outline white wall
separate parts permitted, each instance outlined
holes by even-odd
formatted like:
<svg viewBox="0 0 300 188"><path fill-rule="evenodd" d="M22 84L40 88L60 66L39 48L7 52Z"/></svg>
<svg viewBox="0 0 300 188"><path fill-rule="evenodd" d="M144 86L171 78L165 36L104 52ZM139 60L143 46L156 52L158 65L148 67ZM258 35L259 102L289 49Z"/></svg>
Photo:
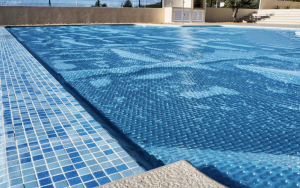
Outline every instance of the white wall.
<svg viewBox="0 0 300 188"><path fill-rule="evenodd" d="M165 10L165 23L172 23L173 21L173 11L172 7L166 7Z"/></svg>

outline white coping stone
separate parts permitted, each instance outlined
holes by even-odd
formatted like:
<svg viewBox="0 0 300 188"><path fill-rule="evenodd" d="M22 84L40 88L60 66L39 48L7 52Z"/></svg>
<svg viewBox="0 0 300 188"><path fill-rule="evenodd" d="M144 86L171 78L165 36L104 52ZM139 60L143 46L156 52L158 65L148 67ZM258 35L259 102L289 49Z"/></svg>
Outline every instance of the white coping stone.
<svg viewBox="0 0 300 188"><path fill-rule="evenodd" d="M175 188L179 187L186 188L224 188L227 187L219 183L207 176L201 172L189 162L185 160L182 160L159 168L157 168L149 171L117 181L101 186L101 188L133 188L137 187L142 188L164 188L168 187Z"/></svg>

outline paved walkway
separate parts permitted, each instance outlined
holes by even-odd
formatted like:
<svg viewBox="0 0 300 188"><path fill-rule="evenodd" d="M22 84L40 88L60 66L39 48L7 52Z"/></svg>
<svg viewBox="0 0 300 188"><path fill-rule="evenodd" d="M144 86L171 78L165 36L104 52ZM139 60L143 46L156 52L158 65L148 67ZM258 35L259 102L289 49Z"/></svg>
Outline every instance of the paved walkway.
<svg viewBox="0 0 300 188"><path fill-rule="evenodd" d="M242 23L224 22L214 22L196 23L186 23L182 24L182 22L177 22L179 23L165 24L166 25L188 26L219 26L242 27L251 27L268 28L285 29L300 29L300 25L294 24L273 24L255 23Z"/></svg>
<svg viewBox="0 0 300 188"><path fill-rule="evenodd" d="M81 106L47 71L4 27L0 27L0 74L1 78L0 107L1 112L0 121L0 188L5 188L10 187L17 188L25 186L25 188L42 187L57 187L61 188L66 187L95 187L109 182L118 180L144 171L120 146Z"/></svg>

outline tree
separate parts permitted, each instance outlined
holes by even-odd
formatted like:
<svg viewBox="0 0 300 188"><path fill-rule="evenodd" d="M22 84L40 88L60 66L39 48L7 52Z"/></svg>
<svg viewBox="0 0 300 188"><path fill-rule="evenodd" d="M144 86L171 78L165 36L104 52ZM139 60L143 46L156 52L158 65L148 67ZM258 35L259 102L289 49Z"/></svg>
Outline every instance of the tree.
<svg viewBox="0 0 300 188"><path fill-rule="evenodd" d="M94 6L91 7L100 7L101 3L100 0L97 0Z"/></svg>
<svg viewBox="0 0 300 188"><path fill-rule="evenodd" d="M238 9L241 8L246 8L252 5L253 3L253 1L251 0L226 0L225 3L225 7L233 9L232 10L232 14L233 22L237 22L237 17Z"/></svg>
<svg viewBox="0 0 300 188"><path fill-rule="evenodd" d="M132 7L132 4L130 0L126 0L123 5L123 7Z"/></svg>
<svg viewBox="0 0 300 188"><path fill-rule="evenodd" d="M107 7L107 4L105 3L101 4L101 0L97 0L94 6L93 4L91 7Z"/></svg>

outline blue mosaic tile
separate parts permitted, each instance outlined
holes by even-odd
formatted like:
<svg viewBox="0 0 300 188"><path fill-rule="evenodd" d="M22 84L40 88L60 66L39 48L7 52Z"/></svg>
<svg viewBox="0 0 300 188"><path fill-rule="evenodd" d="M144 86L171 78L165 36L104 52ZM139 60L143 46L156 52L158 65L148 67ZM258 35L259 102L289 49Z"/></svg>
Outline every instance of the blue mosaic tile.
<svg viewBox="0 0 300 188"><path fill-rule="evenodd" d="M124 164L122 165L116 166L116 167L119 172L125 170L129 168Z"/></svg>
<svg viewBox="0 0 300 188"><path fill-rule="evenodd" d="M69 187L69 183L68 185L67 181L61 181L57 183L55 183L56 188L57 187Z"/></svg>
<svg viewBox="0 0 300 188"><path fill-rule="evenodd" d="M94 172L101 170L101 167L98 165L93 165L95 166L91 166L90 169L93 173Z"/></svg>
<svg viewBox="0 0 300 188"><path fill-rule="evenodd" d="M25 188L31 188L38 187L38 185L36 181L35 181L33 182L32 182L24 184L25 186Z"/></svg>
<svg viewBox="0 0 300 188"><path fill-rule="evenodd" d="M128 177L133 175L133 172L129 170L125 170L127 171L122 171L121 173L123 177Z"/></svg>
<svg viewBox="0 0 300 188"><path fill-rule="evenodd" d="M98 187L99 185L95 180L87 183L85 183L86 188L87 187L88 188Z"/></svg>
<svg viewBox="0 0 300 188"><path fill-rule="evenodd" d="M80 178L75 178L71 179L68 179L68 181L71 186L74 185L81 183L81 182Z"/></svg>
<svg viewBox="0 0 300 188"><path fill-rule="evenodd" d="M76 171L70 171L72 172L65 173L66 178L69 179L75 177L79 176L78 175Z"/></svg>
<svg viewBox="0 0 300 188"><path fill-rule="evenodd" d="M49 184L53 183L51 182L53 181L49 178L44 178L46 179L39 180L40 185L43 186Z"/></svg>
<svg viewBox="0 0 300 188"><path fill-rule="evenodd" d="M61 173L60 175L54 176L52 178L54 182L57 182L65 179L65 178Z"/></svg>
<svg viewBox="0 0 300 188"><path fill-rule="evenodd" d="M74 164L75 168L78 169L85 167L86 167L86 164L83 162L81 163Z"/></svg>
<svg viewBox="0 0 300 188"><path fill-rule="evenodd" d="M140 167L138 167L131 170L135 173L133 174L139 174L144 172L144 170Z"/></svg>
<svg viewBox="0 0 300 188"><path fill-rule="evenodd" d="M44 177L49 177L49 172L47 171L39 173L38 172L37 176L39 179L46 178Z"/></svg>
<svg viewBox="0 0 300 188"><path fill-rule="evenodd" d="M24 182L30 182L34 180L36 180L36 175L34 174L31 175L23 177ZM24 173L23 175L25 175Z"/></svg>
<svg viewBox="0 0 300 188"><path fill-rule="evenodd" d="M95 178L90 174L86 174L88 175L81 176L81 178L84 182L89 181Z"/></svg>
<svg viewBox="0 0 300 188"><path fill-rule="evenodd" d="M105 173L103 171L99 171L92 174L97 178L99 178L105 176Z"/></svg>
<svg viewBox="0 0 300 188"><path fill-rule="evenodd" d="M80 168L82 169L77 169L78 174L80 175L84 175L90 173L90 170L87 168Z"/></svg>
<svg viewBox="0 0 300 188"><path fill-rule="evenodd" d="M47 186L42 186L42 188L54 188L54 186L52 185L45 185Z"/></svg>
<svg viewBox="0 0 300 188"><path fill-rule="evenodd" d="M8 186L8 182L5 182L0 184L0 188L7 188Z"/></svg>
<svg viewBox="0 0 300 188"><path fill-rule="evenodd" d="M111 168L105 169L105 172L109 175L117 172L117 170L113 167Z"/></svg>
<svg viewBox="0 0 300 188"><path fill-rule="evenodd" d="M103 157L109 154L101 153L107 150L112 150L120 145L114 146L110 146L107 137L103 137L102 133L108 134L81 106L43 67L5 28L0 27L0 63L1 67L0 72L1 85L0 100L0 110L4 110L0 117L0 121L5 123L0 125L0 138L3 139L5 144L0 144L0 148L6 152L0 154L0 160L6 163L0 163L0 184L0 188L5 188L10 187L14 188L23 187L27 188L40 187L91 187L99 184L97 178L109 175L104 172L104 175L95 177L93 173L101 170L100 163L94 153L100 152ZM103 141L99 146L98 141ZM101 131L95 131L101 128ZM118 160L122 160L120 156Z"/></svg>
<svg viewBox="0 0 300 188"><path fill-rule="evenodd" d="M112 181L107 177L102 178L98 179L99 184L102 185L106 184Z"/></svg>
<svg viewBox="0 0 300 188"><path fill-rule="evenodd" d="M103 152L107 155L109 155L115 153L112 151L114 150L107 150Z"/></svg>
<svg viewBox="0 0 300 188"><path fill-rule="evenodd" d="M73 186L71 187L73 188L85 188L83 184L78 184Z"/></svg>
<svg viewBox="0 0 300 188"><path fill-rule="evenodd" d="M115 173L117 174L114 174L110 176L109 176L112 181L116 181L122 179L122 177L119 173Z"/></svg>
<svg viewBox="0 0 300 188"><path fill-rule="evenodd" d="M10 181L10 185L12 186L20 184L22 184L22 178L16 178L18 179L14 179Z"/></svg>

